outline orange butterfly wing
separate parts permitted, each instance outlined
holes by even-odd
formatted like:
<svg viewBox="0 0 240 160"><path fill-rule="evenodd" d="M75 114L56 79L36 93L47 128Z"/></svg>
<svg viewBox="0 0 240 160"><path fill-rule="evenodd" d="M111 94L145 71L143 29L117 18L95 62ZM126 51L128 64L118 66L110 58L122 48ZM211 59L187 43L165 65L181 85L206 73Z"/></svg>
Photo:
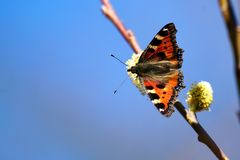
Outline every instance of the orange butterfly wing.
<svg viewBox="0 0 240 160"><path fill-rule="evenodd" d="M140 63L142 63L150 61L153 61L170 60L172 64L173 63L177 64L178 67L176 68L181 68L182 64L182 55L183 51L182 49L178 47L176 40L176 33L177 31L174 24L172 23L168 23L170 24L165 25L155 36L148 46L144 51L140 57L139 62Z"/></svg>
<svg viewBox="0 0 240 160"><path fill-rule="evenodd" d="M172 112L174 112L174 110L173 105L178 95L178 93L183 87L182 81L183 77L181 71L177 70L176 71L165 78L165 80L161 82L153 79L149 79L145 78L143 79L143 83L146 89L146 93L147 93L150 99L158 110L164 115L168 117L171 116Z"/></svg>

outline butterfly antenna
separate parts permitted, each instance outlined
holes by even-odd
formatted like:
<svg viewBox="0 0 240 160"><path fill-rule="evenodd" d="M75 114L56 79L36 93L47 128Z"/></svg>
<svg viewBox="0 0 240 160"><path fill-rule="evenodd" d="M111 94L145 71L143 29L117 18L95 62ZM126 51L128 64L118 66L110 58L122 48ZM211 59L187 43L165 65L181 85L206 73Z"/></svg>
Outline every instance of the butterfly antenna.
<svg viewBox="0 0 240 160"><path fill-rule="evenodd" d="M121 63L125 65L126 66L128 65L126 64L118 58L112 54L110 56L114 58L120 62Z"/></svg>
<svg viewBox="0 0 240 160"><path fill-rule="evenodd" d="M120 84L116 90L115 89L113 93L116 94L116 93L119 89L125 82L127 80L127 76Z"/></svg>

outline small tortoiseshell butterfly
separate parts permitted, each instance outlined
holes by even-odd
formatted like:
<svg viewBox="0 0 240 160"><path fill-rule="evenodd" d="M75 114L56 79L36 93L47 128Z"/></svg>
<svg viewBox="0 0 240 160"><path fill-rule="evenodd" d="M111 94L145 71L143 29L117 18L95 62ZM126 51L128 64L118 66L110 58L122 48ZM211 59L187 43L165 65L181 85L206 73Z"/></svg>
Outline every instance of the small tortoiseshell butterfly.
<svg viewBox="0 0 240 160"><path fill-rule="evenodd" d="M174 112L173 106L176 100L179 91L184 88L183 81L183 77L182 73L179 69L181 68L183 59L182 60L182 56L183 50L178 47L176 40L176 33L177 31L173 22L166 25L158 32L150 43L140 56L136 64L130 66L129 64L128 73L136 76L134 77L141 82L142 89L141 87L140 90L144 89L144 94L148 94L149 97L153 103L160 112L167 117L171 116L172 112Z"/></svg>

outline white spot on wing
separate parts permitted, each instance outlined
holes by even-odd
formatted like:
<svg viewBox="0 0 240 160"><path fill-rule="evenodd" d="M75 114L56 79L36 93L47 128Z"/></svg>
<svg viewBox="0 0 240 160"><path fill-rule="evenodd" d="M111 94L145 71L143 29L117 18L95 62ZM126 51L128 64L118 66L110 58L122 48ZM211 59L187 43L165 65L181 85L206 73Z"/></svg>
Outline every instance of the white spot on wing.
<svg viewBox="0 0 240 160"><path fill-rule="evenodd" d="M146 90L147 93L156 93L154 89L150 90Z"/></svg>
<svg viewBox="0 0 240 160"><path fill-rule="evenodd" d="M151 48L155 50L157 49L157 46L152 46L154 45L149 44L149 48Z"/></svg>
<svg viewBox="0 0 240 160"><path fill-rule="evenodd" d="M157 34L155 37L156 39L161 40L161 36Z"/></svg>
<svg viewBox="0 0 240 160"><path fill-rule="evenodd" d="M154 99L153 101L152 99L152 103L156 104L161 102L160 101L159 99Z"/></svg>
<svg viewBox="0 0 240 160"><path fill-rule="evenodd" d="M164 111L164 109L160 108L159 109L160 112Z"/></svg>

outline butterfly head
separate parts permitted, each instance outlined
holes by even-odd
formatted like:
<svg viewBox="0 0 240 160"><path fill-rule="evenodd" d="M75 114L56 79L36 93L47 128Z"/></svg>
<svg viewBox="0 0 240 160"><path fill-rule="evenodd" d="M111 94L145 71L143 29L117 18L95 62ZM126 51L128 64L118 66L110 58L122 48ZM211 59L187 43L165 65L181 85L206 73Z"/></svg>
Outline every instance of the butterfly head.
<svg viewBox="0 0 240 160"><path fill-rule="evenodd" d="M134 73L138 75L140 74L139 68L137 66L133 66L126 71L133 73L134 75Z"/></svg>
<svg viewBox="0 0 240 160"><path fill-rule="evenodd" d="M153 72L156 67L154 68L149 65L146 63L147 64L141 63L136 64L135 66L131 66L127 71L133 73L131 74L135 74L140 77L144 77L148 76Z"/></svg>

